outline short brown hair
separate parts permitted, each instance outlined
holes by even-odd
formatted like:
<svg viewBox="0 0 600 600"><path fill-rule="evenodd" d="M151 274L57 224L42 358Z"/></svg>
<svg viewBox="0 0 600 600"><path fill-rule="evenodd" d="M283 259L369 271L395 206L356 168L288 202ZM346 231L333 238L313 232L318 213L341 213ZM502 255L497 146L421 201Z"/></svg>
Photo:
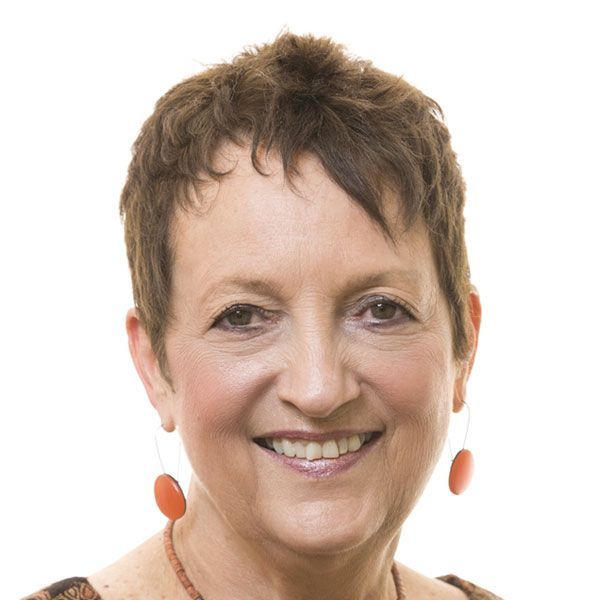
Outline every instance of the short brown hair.
<svg viewBox="0 0 600 600"><path fill-rule="evenodd" d="M248 47L229 63L218 64L174 86L157 101L153 114L146 120L133 147L133 155L120 201L120 213L124 221L126 247L132 278L134 301L165 379L172 385L164 344L165 333L172 318L170 303L173 244L170 234L175 207L190 208L201 198L200 187L202 182L228 175L213 168L216 149L227 140L240 145L251 141L252 163L260 174L259 148L277 150L288 182L297 175L296 162L301 153L316 154L333 181L359 204L387 237L393 239L394 233L383 213L383 193L391 189L408 229L418 217L423 219L428 229L440 282L451 311L454 356L459 361L467 358L471 345L468 324L469 269L464 237L463 211L465 186L439 104L401 78L374 67L370 61L349 56L344 47L328 38L284 32L271 43Z"/></svg>

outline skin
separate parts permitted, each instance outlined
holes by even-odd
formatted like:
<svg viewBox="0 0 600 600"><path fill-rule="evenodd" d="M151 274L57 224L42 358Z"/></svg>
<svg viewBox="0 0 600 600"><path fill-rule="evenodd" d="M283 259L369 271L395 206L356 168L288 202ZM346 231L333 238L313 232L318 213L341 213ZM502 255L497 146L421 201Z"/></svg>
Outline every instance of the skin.
<svg viewBox="0 0 600 600"><path fill-rule="evenodd" d="M208 599L303 600L318 598L337 600L396 599L391 570L403 523L420 497L444 446L451 413L461 408L476 349L481 309L476 291L470 295L473 348L469 360L459 364L453 356L450 311L439 285L426 229L420 222L392 244L356 203L331 181L316 158L306 154L299 163L301 177L295 180L298 195L284 181L281 165L274 154L264 160L270 177L260 176L251 165L248 148L223 146L216 168L236 168L218 184L208 184L203 193L204 214L178 213L174 222L175 246L172 298L175 317L165 339L173 390L162 377L148 339L133 308L126 317L130 349L137 370L166 430L179 432L193 470L186 515L175 524L174 548L196 588ZM327 480L313 480L278 464L251 440L263 433L279 429L330 431L349 428L384 432L376 447L350 470ZM186 598L165 557L158 534L123 559L89 579L104 595L124 598L128 584L149 597ZM462 591L399 565L409 598L465 598ZM225 289L221 282L235 275L267 278L277 285L271 293ZM348 282L362 275L390 269L404 271L386 283L347 291ZM265 315L250 307L213 323L232 304L252 305L266 311ZM412 315L393 303L396 299L409 305Z"/></svg>

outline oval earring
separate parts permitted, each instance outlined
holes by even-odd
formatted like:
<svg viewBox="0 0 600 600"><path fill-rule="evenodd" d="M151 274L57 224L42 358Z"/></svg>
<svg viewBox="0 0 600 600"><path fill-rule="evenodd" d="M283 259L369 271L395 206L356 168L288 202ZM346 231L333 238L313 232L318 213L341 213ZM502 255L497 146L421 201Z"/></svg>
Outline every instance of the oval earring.
<svg viewBox="0 0 600 600"><path fill-rule="evenodd" d="M186 508L186 501L185 496L177 480L173 477L165 472L164 466L161 458L156 435L158 428L155 432L155 443L158 456L163 472L163 473L156 478L154 485L154 495L158 507L163 514L172 521L179 519L185 514ZM165 427L162 424L158 427Z"/></svg>
<svg viewBox="0 0 600 600"><path fill-rule="evenodd" d="M449 475L449 489L453 494L458 495L464 492L467 488L472 480L474 469L474 460L472 452L464 448L470 422L470 408L464 400L463 404L467 406L468 412L468 418L467 429L463 443L463 448L453 457ZM451 456L452 452L450 448Z"/></svg>

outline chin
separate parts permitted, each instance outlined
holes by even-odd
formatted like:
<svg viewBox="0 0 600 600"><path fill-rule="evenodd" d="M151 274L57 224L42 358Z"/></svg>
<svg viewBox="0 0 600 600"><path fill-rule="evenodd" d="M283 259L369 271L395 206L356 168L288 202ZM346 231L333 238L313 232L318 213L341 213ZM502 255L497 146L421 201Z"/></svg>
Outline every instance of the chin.
<svg viewBox="0 0 600 600"><path fill-rule="evenodd" d="M273 536L279 538L282 544L300 554L325 555L340 553L360 545L369 539L378 530L372 513L365 509L365 503L356 499L349 501L308 501L290 506L284 513L280 512L276 521L271 520L269 528Z"/></svg>

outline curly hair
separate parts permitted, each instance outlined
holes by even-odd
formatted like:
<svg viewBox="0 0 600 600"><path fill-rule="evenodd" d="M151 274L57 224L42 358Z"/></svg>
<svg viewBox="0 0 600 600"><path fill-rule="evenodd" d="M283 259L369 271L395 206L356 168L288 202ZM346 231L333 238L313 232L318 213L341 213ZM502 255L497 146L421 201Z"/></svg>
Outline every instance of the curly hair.
<svg viewBox="0 0 600 600"><path fill-rule="evenodd" d="M383 194L390 190L407 230L419 218L427 225L440 284L450 307L455 360L466 360L471 346L468 312L470 276L464 237L464 207L465 185L440 105L400 77L380 70L370 61L350 56L344 46L324 37L279 33L272 43L247 47L230 62L218 63L174 86L156 102L154 113L145 121L132 149L133 154L120 202L135 305L165 379L172 385L165 349L165 334L173 317L170 304L173 243L170 233L175 209L194 210L202 204L201 183L228 175L214 169L216 150L225 142L251 147L252 165L262 175L259 151L277 151L288 183L293 186L293 178L298 175L297 160L304 153L311 153L319 159L329 176L359 205L389 239L399 230L384 218Z"/></svg>

